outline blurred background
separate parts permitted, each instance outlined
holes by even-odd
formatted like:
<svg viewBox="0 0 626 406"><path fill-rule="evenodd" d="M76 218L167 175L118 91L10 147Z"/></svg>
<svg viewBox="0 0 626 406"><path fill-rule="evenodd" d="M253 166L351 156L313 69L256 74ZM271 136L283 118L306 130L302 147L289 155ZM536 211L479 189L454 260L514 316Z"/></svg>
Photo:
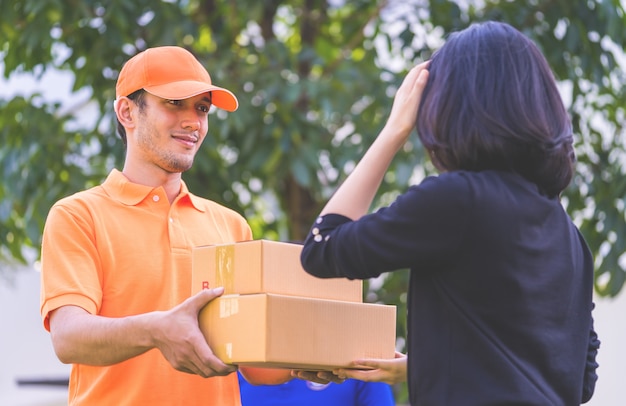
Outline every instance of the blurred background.
<svg viewBox="0 0 626 406"><path fill-rule="evenodd" d="M535 40L552 67L572 119L578 163L576 177L563 196L563 204L582 231L596 258L596 327L602 339L600 377L593 405L618 405L623 378L625 326L620 317L626 310L622 288L626 276L625 165L626 14L624 0L469 0L465 1L421 0L295 0L291 1L115 0L0 0L0 289L0 405L37 405L65 403L65 382L70 368L57 362L39 317L39 281L37 272L42 229L49 207L59 198L100 183L113 167L121 167L124 151L115 133L112 106L116 76L124 61L145 48L160 45L182 45L194 53L208 69L215 83L235 91L241 106L234 114L212 109L208 135L192 169L183 176L192 191L236 209L249 220L256 238L300 242L325 201L350 171L385 122L395 90L409 68L432 55L450 33L482 20L505 20ZM388 203L409 184L417 183L433 171L415 135L394 161L372 209ZM398 350L404 350L407 271L399 271L366 283L365 301L398 305ZM406 401L406 387L396 387L399 405Z"/></svg>

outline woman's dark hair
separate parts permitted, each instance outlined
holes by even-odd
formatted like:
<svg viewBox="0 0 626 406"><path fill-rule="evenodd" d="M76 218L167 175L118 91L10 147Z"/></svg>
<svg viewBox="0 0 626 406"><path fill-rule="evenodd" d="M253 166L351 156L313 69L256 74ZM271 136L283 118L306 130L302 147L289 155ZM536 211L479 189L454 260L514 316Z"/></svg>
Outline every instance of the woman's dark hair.
<svg viewBox="0 0 626 406"><path fill-rule="evenodd" d="M473 25L462 31L452 34L440 50L434 53L429 66L429 80L423 93L417 120L417 131L422 143L429 153L433 163L440 171L465 170L472 171L499 170L516 172L537 185L544 194L554 197L567 187L573 175L575 161L571 123L558 91L553 75L544 57L534 43L514 28L504 23L487 22Z"/></svg>
<svg viewBox="0 0 626 406"><path fill-rule="evenodd" d="M145 90L140 89L127 96L130 99L138 106L141 111L145 106ZM123 143L125 147L127 143L126 134L125 129L116 117L117 123L117 132Z"/></svg>

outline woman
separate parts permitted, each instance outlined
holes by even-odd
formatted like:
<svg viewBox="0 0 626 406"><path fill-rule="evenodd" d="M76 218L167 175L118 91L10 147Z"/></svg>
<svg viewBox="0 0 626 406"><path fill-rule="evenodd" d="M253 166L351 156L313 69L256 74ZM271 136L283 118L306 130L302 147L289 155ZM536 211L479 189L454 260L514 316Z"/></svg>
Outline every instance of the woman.
<svg viewBox="0 0 626 406"><path fill-rule="evenodd" d="M302 262L306 271L319 277L372 278L389 271L411 268L408 292L408 384L411 405L575 405L590 400L597 379L595 358L599 345L592 321L593 259L585 241L561 205L558 197L571 181L575 163L570 122L546 59L529 39L507 24L487 21L452 35L430 61L413 68L396 94L389 120L361 161L319 214L303 247ZM439 173L410 188L390 205L368 215L368 209L396 152L403 147L415 125L420 139ZM366 378L367 374L335 371L341 377ZM381 363L397 370L403 359Z"/></svg>

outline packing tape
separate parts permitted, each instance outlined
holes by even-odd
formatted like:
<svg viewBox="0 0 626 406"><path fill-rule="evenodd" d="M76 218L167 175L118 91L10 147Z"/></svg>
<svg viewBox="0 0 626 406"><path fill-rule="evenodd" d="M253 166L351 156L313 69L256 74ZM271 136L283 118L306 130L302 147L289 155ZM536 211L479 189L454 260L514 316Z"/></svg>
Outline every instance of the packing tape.
<svg viewBox="0 0 626 406"><path fill-rule="evenodd" d="M227 358L227 362L228 361L232 360L233 346L231 342L225 344L225 350Z"/></svg>
<svg viewBox="0 0 626 406"><path fill-rule="evenodd" d="M235 256L235 247L233 243L228 245L221 245L216 248L216 287L220 286L224 287L226 293L234 293L234 284L235 270L234 266Z"/></svg>
<svg viewBox="0 0 626 406"><path fill-rule="evenodd" d="M239 305L238 296L237 295L231 296L226 297L222 296L220 299L220 309L219 318L226 318L234 315L238 313L239 309Z"/></svg>

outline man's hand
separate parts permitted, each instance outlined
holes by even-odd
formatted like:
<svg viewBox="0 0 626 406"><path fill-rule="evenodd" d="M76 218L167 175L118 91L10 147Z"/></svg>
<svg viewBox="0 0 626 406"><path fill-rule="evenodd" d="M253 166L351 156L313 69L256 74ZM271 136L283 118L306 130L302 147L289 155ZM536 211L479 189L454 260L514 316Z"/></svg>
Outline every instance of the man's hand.
<svg viewBox="0 0 626 406"><path fill-rule="evenodd" d="M168 362L176 369L183 372L194 374L207 378L207 377L227 375L237 370L236 366L227 365L214 355L199 327L198 316L201 309L211 301L223 293L223 287L209 290L204 290L186 300L182 303L168 311L161 313L154 336L154 346L159 349Z"/></svg>
<svg viewBox="0 0 626 406"><path fill-rule="evenodd" d="M223 293L223 287L200 292L168 311L158 311L123 317L107 317L91 314L79 306L63 306L50 313L50 332L55 351L61 362L99 366L113 365L142 354L156 347L171 365L177 370L206 377L227 375L237 370L237 366L227 365L214 355L207 343L199 327L198 314L205 305Z"/></svg>

